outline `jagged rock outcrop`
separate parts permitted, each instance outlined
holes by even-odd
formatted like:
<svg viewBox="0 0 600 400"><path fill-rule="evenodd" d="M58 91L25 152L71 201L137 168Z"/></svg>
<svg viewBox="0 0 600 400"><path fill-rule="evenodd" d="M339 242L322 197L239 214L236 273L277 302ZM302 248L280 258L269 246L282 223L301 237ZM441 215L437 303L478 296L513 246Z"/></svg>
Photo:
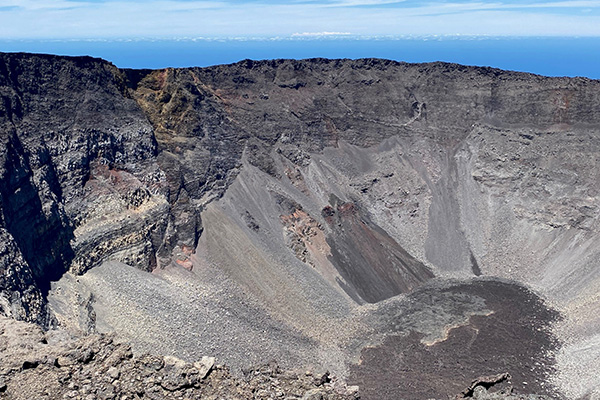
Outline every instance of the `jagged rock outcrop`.
<svg viewBox="0 0 600 400"><path fill-rule="evenodd" d="M470 398L482 400L500 400L504 399L525 400L548 400L551 398L546 396L515 394L510 386L510 374L506 373L502 373L496 375L479 377L470 384L463 392L456 396L456 399L465 399ZM498 388L504 386L504 388Z"/></svg>
<svg viewBox="0 0 600 400"><path fill-rule="evenodd" d="M2 159L0 170L2 183L0 191L0 206L3 235L5 277L3 295L16 303L23 303L19 298L27 292L32 296L41 299L49 289L49 281L58 279L66 269L72 253L69 241L72 236L72 231L56 191L59 187L53 170L37 157L30 156L14 129L9 126L0 139L0 152ZM31 302L31 306L19 305L20 311L11 314L16 317L41 322L45 321L43 302ZM10 279L10 275L18 278Z"/></svg>

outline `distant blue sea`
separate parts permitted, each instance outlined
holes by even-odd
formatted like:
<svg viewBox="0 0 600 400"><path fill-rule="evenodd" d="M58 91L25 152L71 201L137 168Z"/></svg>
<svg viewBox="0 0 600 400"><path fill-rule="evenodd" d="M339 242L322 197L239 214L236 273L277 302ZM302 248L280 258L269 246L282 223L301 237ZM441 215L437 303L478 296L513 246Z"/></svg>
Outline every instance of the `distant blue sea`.
<svg viewBox="0 0 600 400"><path fill-rule="evenodd" d="M429 37L425 38L331 38L252 39L246 40L235 39L211 40L206 39L162 40L122 40L106 41L92 40L62 41L0 40L0 51L7 52L18 51L67 55L87 55L104 58L122 68L150 68L206 66L236 62L243 59L306 58L318 57L333 58L356 58L375 57L410 62L446 61L468 65L487 66L551 76L582 76L600 80L600 38L552 38Z"/></svg>

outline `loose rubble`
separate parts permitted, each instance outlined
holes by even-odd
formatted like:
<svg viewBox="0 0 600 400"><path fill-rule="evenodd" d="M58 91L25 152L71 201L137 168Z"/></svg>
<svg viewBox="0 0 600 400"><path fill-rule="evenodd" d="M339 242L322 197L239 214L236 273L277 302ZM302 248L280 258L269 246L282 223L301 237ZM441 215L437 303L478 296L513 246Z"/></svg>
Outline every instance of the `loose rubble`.
<svg viewBox="0 0 600 400"><path fill-rule="evenodd" d="M0 361L0 397L7 400L44 399L79 399L83 400L134 399L274 399L331 400L360 399L357 386L348 386L341 380L327 372L321 373L284 371L274 362L244 370L240 374L233 375L227 367L217 364L214 357L204 357L196 362L189 363L172 356L141 355L135 356L128 344L116 342L114 336L94 334L77 339L55 331L44 334L37 326L3 318L0 321L0 346L2 357Z"/></svg>

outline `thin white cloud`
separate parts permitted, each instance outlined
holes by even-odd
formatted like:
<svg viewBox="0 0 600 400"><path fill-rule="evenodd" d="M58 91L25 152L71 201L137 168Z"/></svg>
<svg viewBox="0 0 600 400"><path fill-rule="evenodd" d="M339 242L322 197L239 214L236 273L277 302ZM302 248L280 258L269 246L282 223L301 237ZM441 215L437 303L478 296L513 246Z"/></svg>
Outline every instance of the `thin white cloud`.
<svg viewBox="0 0 600 400"><path fill-rule="evenodd" d="M456 2L401 3L397 6L389 5L399 1L385 0L340 0L325 2L291 2L276 4L263 2L197 1L160 0L140 1L114 0L103 2L52 0L0 0L0 38L117 38L154 37L226 37L273 36L290 37L295 34L321 36L347 34L367 36L384 35L444 35L451 34L474 35L513 35L526 36L537 35L600 36L600 18L597 14L600 1L584 0L512 4L500 2ZM591 8L593 12L582 12Z"/></svg>
<svg viewBox="0 0 600 400"><path fill-rule="evenodd" d="M292 34L291 36L294 37L314 37L333 36L348 36L353 34L350 32L332 32L324 31L322 32L297 32Z"/></svg>
<svg viewBox="0 0 600 400"><path fill-rule="evenodd" d="M72 2L61 0L54 1L36 0L0 0L0 7L13 7L17 9L33 11L31 10L42 10L63 9L77 7L82 7L89 6L91 3L84 3Z"/></svg>
<svg viewBox="0 0 600 400"><path fill-rule="evenodd" d="M232 3L225 1L191 1L171 0L142 2L138 1L129 1L125 0L89 2L90 1L56 0L0 0L0 7L14 7L18 9L30 11L44 10L49 11L54 10L77 9L101 9L105 8L117 11L123 9L154 7L158 9L171 11L204 9L217 8L228 8L232 7Z"/></svg>
<svg viewBox="0 0 600 400"><path fill-rule="evenodd" d="M573 8L596 7L600 7L600 1L590 0L584 0L580 1L567 1L551 2L547 2L527 4L521 4L513 5L517 8Z"/></svg>
<svg viewBox="0 0 600 400"><path fill-rule="evenodd" d="M423 14L436 13L440 14L449 13L475 11L496 10L501 11L525 9L552 9L550 8L563 9L596 8L600 7L600 1L593 1L574 1L546 2L523 4L518 4L495 2L468 2L470 3L458 2L429 3L420 7L414 7L405 10L413 14Z"/></svg>
<svg viewBox="0 0 600 400"><path fill-rule="evenodd" d="M338 0L330 2L324 2L318 6L322 7L346 7L369 6L379 6L393 4L398 4L403 2L406 0Z"/></svg>

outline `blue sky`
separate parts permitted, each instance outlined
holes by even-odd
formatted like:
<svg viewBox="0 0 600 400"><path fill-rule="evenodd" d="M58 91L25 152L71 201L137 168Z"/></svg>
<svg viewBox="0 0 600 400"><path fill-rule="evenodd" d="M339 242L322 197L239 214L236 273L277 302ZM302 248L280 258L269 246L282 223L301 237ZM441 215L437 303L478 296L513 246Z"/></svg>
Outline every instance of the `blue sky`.
<svg viewBox="0 0 600 400"><path fill-rule="evenodd" d="M289 1L275 0L86 0L0 0L0 39L105 39L128 38L265 37L366 36L437 35L542 36L600 36L600 1L588 0L564 1L517 1L513 0L483 1L453 0L442 1L388 0L293 0Z"/></svg>

